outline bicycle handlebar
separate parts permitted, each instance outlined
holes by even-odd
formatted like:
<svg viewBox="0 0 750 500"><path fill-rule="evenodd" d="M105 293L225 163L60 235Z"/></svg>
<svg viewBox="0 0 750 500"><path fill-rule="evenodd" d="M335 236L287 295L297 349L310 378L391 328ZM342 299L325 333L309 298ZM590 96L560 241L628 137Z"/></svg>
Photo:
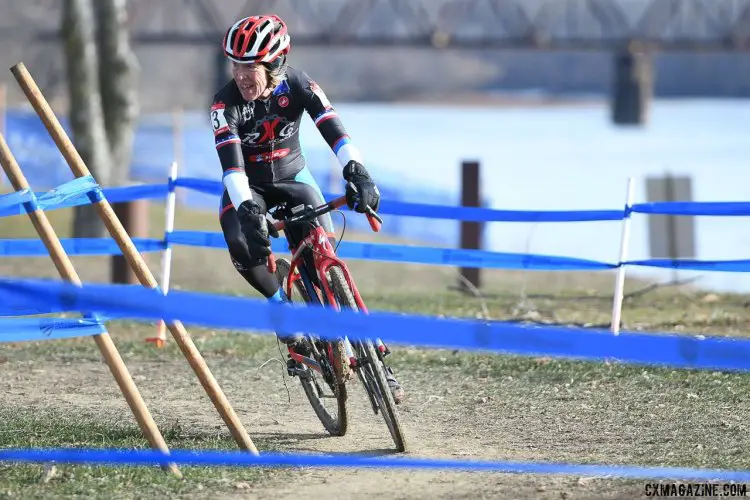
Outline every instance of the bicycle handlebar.
<svg viewBox="0 0 750 500"><path fill-rule="evenodd" d="M347 204L346 196L344 195L314 209L310 210L305 210L302 214L294 216L288 219L273 223L277 231L283 231L288 224L305 222L316 218ZM382 219L373 209L368 206L365 213L368 219L369 225L374 232L379 232L382 226ZM276 270L276 265L273 253L268 256L267 267L270 273L274 274Z"/></svg>
<svg viewBox="0 0 750 500"><path fill-rule="evenodd" d="M293 216L286 220L273 223L274 227L279 231L284 230L288 223L299 223L314 219L340 207L346 205L346 196L342 196L325 204L296 216ZM366 213L371 229L375 232L379 232L382 225L382 220L378 214L368 206Z"/></svg>

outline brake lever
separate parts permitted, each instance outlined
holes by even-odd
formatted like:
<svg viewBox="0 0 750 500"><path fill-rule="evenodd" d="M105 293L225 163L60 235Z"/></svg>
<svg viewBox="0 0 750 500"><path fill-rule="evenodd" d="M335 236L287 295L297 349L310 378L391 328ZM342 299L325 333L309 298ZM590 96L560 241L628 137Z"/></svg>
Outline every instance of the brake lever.
<svg viewBox="0 0 750 500"><path fill-rule="evenodd" d="M365 210L366 215L371 228L375 232L379 232L381 228L383 222L381 217L368 205Z"/></svg>
<svg viewBox="0 0 750 500"><path fill-rule="evenodd" d="M383 221L381 217L368 205L366 208L366 214L371 217L372 217L380 223L382 224Z"/></svg>

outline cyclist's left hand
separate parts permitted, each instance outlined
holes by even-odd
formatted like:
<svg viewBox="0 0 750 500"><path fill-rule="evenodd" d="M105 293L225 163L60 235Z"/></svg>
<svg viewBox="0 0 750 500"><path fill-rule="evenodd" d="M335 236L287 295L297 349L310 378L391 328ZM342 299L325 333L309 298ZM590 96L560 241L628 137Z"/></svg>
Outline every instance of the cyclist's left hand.
<svg viewBox="0 0 750 500"><path fill-rule="evenodd" d="M353 160L347 163L343 173L344 178L347 182L346 189L346 197L348 207L360 213L365 213L368 206L375 211L379 209L380 194L377 187L364 166Z"/></svg>

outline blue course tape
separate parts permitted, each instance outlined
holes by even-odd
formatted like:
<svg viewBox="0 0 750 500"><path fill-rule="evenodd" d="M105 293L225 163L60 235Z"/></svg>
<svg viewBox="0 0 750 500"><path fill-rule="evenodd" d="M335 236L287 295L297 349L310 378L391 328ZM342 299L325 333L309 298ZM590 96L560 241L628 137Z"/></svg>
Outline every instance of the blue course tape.
<svg viewBox="0 0 750 500"><path fill-rule="evenodd" d="M469 207L435 205L403 202L392 200L382 200L379 212L385 215L396 215L483 222L497 221L514 222L572 222L595 221L621 221L625 216L625 210L537 211L503 210ZM630 211L645 214L708 216L750 216L750 202L656 202L635 204ZM206 179L185 177L176 179L175 185L218 196L222 194L224 187L221 182ZM325 199L329 201L337 196L330 193L325 193Z"/></svg>
<svg viewBox="0 0 750 500"><path fill-rule="evenodd" d="M615 221L621 220L627 215L625 210L530 211L522 210L503 210L472 207L449 206L402 202L393 200L381 200L380 214L482 222L502 221L507 222L570 222ZM111 204L149 198L164 198L169 191L170 183L109 188L101 190L90 175L62 184L55 191L70 198L57 201L50 199L44 205L43 209L50 210L87 204L106 198ZM634 204L630 210L634 213L697 216L750 216L750 202L656 202ZM174 185L212 195L220 196L225 188L219 180L184 177L175 180ZM24 213L23 203L32 201L24 194L11 204L13 193L0 197L0 217ZM89 183L90 187L69 196L69 190L82 187ZM329 201L337 196L331 193L324 193L325 199ZM50 193L36 193L40 200Z"/></svg>
<svg viewBox="0 0 750 500"><path fill-rule="evenodd" d="M22 214L21 207L26 203L30 202L34 199L34 195L30 190L26 189L21 191L11 193L3 195L0 195L0 217Z"/></svg>
<svg viewBox="0 0 750 500"><path fill-rule="evenodd" d="M478 250L441 248L383 244L373 244L354 242L342 242L337 251L338 256L345 259L360 259L395 262L403 262L472 268L526 269L541 270L602 270L616 268L616 265L584 259L556 256L528 254L493 252Z"/></svg>
<svg viewBox="0 0 750 500"><path fill-rule="evenodd" d="M750 202L654 202L648 203L636 204L632 206L632 211L637 213L648 214L676 215L693 216L750 216Z"/></svg>
<svg viewBox="0 0 750 500"><path fill-rule="evenodd" d="M354 242L341 242L337 253L342 258L447 266L510 269L553 270L603 270L617 268L617 264L568 257L469 250ZM217 232L187 231L175 231L167 235L166 241L146 238L132 238L136 248L142 253L162 251L170 244L214 248L227 250L224 234ZM626 261L624 265L722 272L750 272L750 260L713 261L655 259ZM121 251L114 240L107 238L70 238L61 240L67 255L120 255ZM13 257L36 257L49 255L42 242L35 239L0 239L0 256ZM289 251L283 239L272 240L273 252L288 255Z"/></svg>
<svg viewBox="0 0 750 500"><path fill-rule="evenodd" d="M342 456L327 456L321 455L264 453L257 456L238 451L172 450L167 454L154 450L82 449L0 449L0 461L21 462L50 462L84 464L155 465L161 465L171 462L182 465L207 466L312 467L326 467L355 468L441 469L522 474L552 474L643 479L700 480L706 481L750 482L750 471L739 470L699 469L668 467L613 466L590 464L548 463L412 458L387 458L352 455Z"/></svg>
<svg viewBox="0 0 750 500"><path fill-rule="evenodd" d="M176 230L166 234L166 242L170 245L178 245L202 247L220 249L227 249L227 245L223 233L219 232L193 231ZM272 248L274 252L281 253L289 253L287 249L282 237L278 239L272 239Z"/></svg>
<svg viewBox="0 0 750 500"><path fill-rule="evenodd" d="M402 202L391 200L381 200L379 213L386 215L409 216L427 218L445 219L482 222L499 221L512 222L570 222L593 221L611 221L622 220L625 214L624 210L592 210L570 211L533 211L499 210L473 207L449 206ZM219 196L223 193L224 187L222 182L204 179L184 177L176 179L177 186ZM325 201L330 201L338 196L329 193L324 193Z"/></svg>
<svg viewBox="0 0 750 500"><path fill-rule="evenodd" d="M100 188L91 175L77 178L67 182L39 196L38 196L40 208L44 210L54 207L61 206L70 203L75 203L79 200L89 200L89 194L100 191Z"/></svg>
<svg viewBox="0 0 750 500"><path fill-rule="evenodd" d="M477 250L454 249L354 242L341 242L337 251L338 256L344 259L359 259L394 262L403 262L463 267L549 270L600 270L616 268L617 265L583 259L555 256L493 252ZM167 235L167 243L174 244L226 249L227 247L223 234L197 231L175 231ZM272 251L279 253L290 253L284 238L272 239Z"/></svg>
<svg viewBox="0 0 750 500"><path fill-rule="evenodd" d="M117 317L175 320L210 327L247 330L282 331L305 331L327 338L344 335L371 338L379 337L387 343L539 356L602 361L608 359L637 364L665 365L679 368L750 371L750 340L721 337L694 337L685 335L651 334L625 332L617 337L605 330L535 325L399 314L386 312L372 312L366 316L347 310L337 313L324 308L298 308L257 300L174 290L165 296L157 291L134 285L87 284L80 288L70 284L45 280L8 280L0 280L0 305L9 300L13 308L44 309L48 312L91 311Z"/></svg>
<svg viewBox="0 0 750 500"><path fill-rule="evenodd" d="M36 341L69 338L94 335L106 332L105 326L95 319L41 318L0 318L0 343L7 342Z"/></svg>
<svg viewBox="0 0 750 500"><path fill-rule="evenodd" d="M109 203L119 203L143 199L165 199L168 192L168 183L162 184L149 184L121 187L109 188L103 189L103 195Z"/></svg>
<svg viewBox="0 0 750 500"><path fill-rule="evenodd" d="M627 261L624 265L665 268L705 271L724 272L750 272L750 260L707 261L682 259L650 259L646 260Z"/></svg>
<svg viewBox="0 0 750 500"><path fill-rule="evenodd" d="M451 206L442 206L426 204L410 203L388 200L382 200L378 212L383 214L427 218L483 222L574 222L597 221L616 221L623 220L625 214L624 210L591 210L569 211L537 211L503 210L473 207Z"/></svg>
<svg viewBox="0 0 750 500"><path fill-rule="evenodd" d="M211 195L221 196L225 187L222 182L207 179L184 177L177 177L174 182L175 186L189 189Z"/></svg>
<svg viewBox="0 0 750 500"><path fill-rule="evenodd" d="M625 210L530 211L524 210L503 210L474 207L448 206L404 202L392 200L382 200L379 212L385 215L392 215L483 222L501 221L506 222L570 222L615 221L621 220L627 215ZM68 199L59 201L48 200L43 209L50 210L81 205L98 201L103 197L112 203L117 203L148 198L164 198L169 191L170 183L108 188L100 191L91 175L65 183L54 190L69 195L68 190L76 186L91 183L90 189L75 193ZM691 216L750 216L750 202L655 202L632 205L631 212L646 214L682 215ZM174 185L211 195L221 196L225 186L219 181L197 178L183 177L175 180ZM0 217L23 214L23 200L8 206L13 194L0 197ZM330 193L324 193L325 199L329 201L337 196ZM40 199L50 193L36 193ZM92 196L80 196L91 192Z"/></svg>
<svg viewBox="0 0 750 500"><path fill-rule="evenodd" d="M167 184L151 184L101 189L91 176L85 176L67 182L48 192L31 193L26 190L16 193L0 196L0 217L20 215L25 213L24 203L33 202L34 196L38 199L38 208L47 211L84 205L94 203L106 198L111 203L120 203L139 199L158 198L165 198L167 193Z"/></svg>
<svg viewBox="0 0 750 500"><path fill-rule="evenodd" d="M80 255L121 255L121 251L113 238L66 238L60 240L66 253L71 256ZM0 244L0 256L13 257L25 256L30 257L49 256L48 252L42 241L37 239L1 239ZM161 239L133 238L132 241L140 252L151 252L160 251L166 248L166 244Z"/></svg>
<svg viewBox="0 0 750 500"><path fill-rule="evenodd" d="M94 195L99 192L100 188L91 175L71 180L48 192L31 194L28 190L21 191L21 198L13 205L7 202L0 205L0 217L20 215L26 212L25 203L37 204L28 208L38 208L42 210L50 210L87 204L91 203L90 195ZM11 199L16 192L5 196Z"/></svg>

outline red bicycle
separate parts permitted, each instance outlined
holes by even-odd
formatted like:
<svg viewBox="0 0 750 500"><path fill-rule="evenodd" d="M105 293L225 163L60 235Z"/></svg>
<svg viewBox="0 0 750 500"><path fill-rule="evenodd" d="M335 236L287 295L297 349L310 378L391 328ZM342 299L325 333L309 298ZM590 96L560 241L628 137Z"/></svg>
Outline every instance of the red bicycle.
<svg viewBox="0 0 750 500"><path fill-rule="evenodd" d="M385 375L387 368L383 360L390 352L379 339L374 340L348 336L329 341L307 333L305 339L309 356L303 355L288 347L290 359L286 365L289 375L298 377L311 406L325 428L331 435L342 436L346 433L348 421L347 402L347 383L355 372L368 395L374 413L382 415L399 452L406 451L407 445L399 415ZM295 288L302 302L307 305L322 305L340 311L343 307L366 314L367 309L345 263L339 258L317 218L346 204L347 199L343 196L316 208L309 205L292 207L282 204L270 213L278 222L273 224L280 231L293 225L308 225L311 229L301 242L293 241L288 231L284 232L292 255L291 262L283 258L277 259L271 254L268 259L268 270L274 273L291 301ZM366 213L372 230L378 232L383 221L369 206Z"/></svg>

